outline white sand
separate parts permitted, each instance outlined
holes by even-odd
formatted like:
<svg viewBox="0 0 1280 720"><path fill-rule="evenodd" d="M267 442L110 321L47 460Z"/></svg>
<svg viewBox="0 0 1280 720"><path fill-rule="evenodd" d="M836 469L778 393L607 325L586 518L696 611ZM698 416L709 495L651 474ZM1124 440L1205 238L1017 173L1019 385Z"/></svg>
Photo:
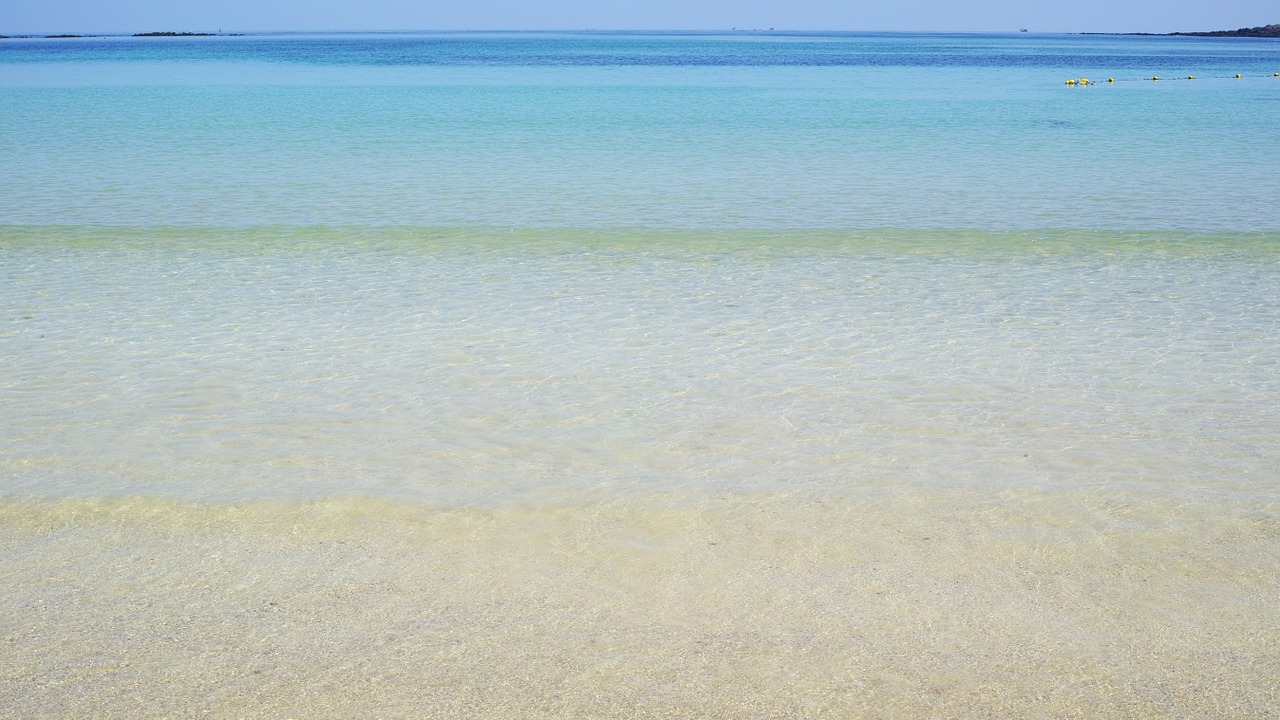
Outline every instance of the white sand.
<svg viewBox="0 0 1280 720"><path fill-rule="evenodd" d="M1085 491L1068 494L911 493L829 502L774 496L650 498L625 505L453 511L359 499L293 504L198 505L154 500L9 502L0 511L0 715L7 717L1040 717L1264 717L1280 705L1280 516L1275 509Z"/></svg>

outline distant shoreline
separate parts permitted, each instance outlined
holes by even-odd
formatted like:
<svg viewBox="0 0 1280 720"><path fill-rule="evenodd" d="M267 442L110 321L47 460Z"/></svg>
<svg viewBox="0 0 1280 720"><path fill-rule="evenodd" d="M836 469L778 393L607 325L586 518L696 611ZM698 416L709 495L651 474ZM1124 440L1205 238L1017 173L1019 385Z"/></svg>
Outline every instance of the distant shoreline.
<svg viewBox="0 0 1280 720"><path fill-rule="evenodd" d="M34 34L10 36L6 35L0 35L0 39L61 39L84 38L117 37L201 37L228 36L243 36L244 33L156 31L151 32L124 34L58 34L46 35Z"/></svg>
<svg viewBox="0 0 1280 720"><path fill-rule="evenodd" d="M1271 24L1264 26L1259 26L1251 28L1240 28L1236 30L1160 33L1143 33L1139 32L1123 33L1078 33L1084 35L1158 36L1227 37L1280 38L1280 24Z"/></svg>
<svg viewBox="0 0 1280 720"><path fill-rule="evenodd" d="M160 31L152 31L154 32L138 33L133 34L132 37L185 37L208 36L215 36L217 33Z"/></svg>

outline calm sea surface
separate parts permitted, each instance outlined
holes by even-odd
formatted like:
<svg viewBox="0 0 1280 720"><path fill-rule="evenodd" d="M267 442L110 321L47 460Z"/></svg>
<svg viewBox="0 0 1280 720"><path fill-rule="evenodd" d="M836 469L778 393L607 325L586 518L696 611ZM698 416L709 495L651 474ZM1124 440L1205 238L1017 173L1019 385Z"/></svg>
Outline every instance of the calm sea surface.
<svg viewBox="0 0 1280 720"><path fill-rule="evenodd" d="M1280 57L1272 40L1088 36L726 33L426 33L0 40L0 582L0 714L70 716L811 717L1267 717L1280 695Z"/></svg>
<svg viewBox="0 0 1280 720"><path fill-rule="evenodd" d="M1261 40L1068 36L450 34L442 35L6 40L0 47L4 173L0 180L0 223L14 224L193 226L350 225L725 228L1057 228L1251 230L1280 228L1278 196L1280 55L1275 43ZM1072 89L1063 83L1078 76L1117 84Z"/></svg>

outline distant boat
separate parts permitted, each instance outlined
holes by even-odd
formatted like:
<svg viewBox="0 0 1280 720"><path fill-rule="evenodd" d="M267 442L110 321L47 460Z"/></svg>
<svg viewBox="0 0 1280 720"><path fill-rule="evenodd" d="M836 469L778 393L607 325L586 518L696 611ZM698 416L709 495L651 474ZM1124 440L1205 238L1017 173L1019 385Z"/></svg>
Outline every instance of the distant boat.
<svg viewBox="0 0 1280 720"><path fill-rule="evenodd" d="M1019 32L1024 33L1028 32L1028 29L1026 28L1021 28L1019 31Z"/></svg>

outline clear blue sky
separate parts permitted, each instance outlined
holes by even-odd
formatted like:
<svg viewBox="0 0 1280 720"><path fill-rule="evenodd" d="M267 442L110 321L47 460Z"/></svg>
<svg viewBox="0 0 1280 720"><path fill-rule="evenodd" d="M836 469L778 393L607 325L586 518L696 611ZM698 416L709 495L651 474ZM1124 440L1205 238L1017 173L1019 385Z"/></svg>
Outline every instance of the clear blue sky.
<svg viewBox="0 0 1280 720"><path fill-rule="evenodd" d="M1082 0L1072 3L1038 3L1031 0L974 0L965 4L947 0L884 0L872 3L842 0L637 0L610 3L597 0L465 0L461 2L397 0L1 0L0 5L0 34L80 32L317 30L508 29L687 29L756 28L933 31L1009 31L1023 27L1046 32L1158 32L1227 29L1280 22L1280 3L1276 0L1220 0L1216 2L1180 0Z"/></svg>

